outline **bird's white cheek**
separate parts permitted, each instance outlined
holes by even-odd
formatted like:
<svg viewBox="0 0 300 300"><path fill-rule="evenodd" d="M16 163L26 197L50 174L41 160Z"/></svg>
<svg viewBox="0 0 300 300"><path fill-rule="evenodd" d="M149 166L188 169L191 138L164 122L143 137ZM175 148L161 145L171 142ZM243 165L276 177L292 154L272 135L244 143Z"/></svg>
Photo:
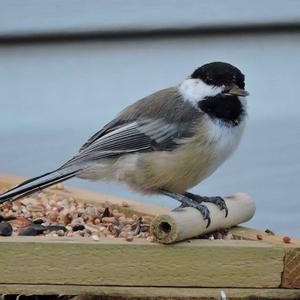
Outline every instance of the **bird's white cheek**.
<svg viewBox="0 0 300 300"><path fill-rule="evenodd" d="M197 102L205 98L206 97L212 97L222 92L223 88L224 87L217 87L208 85L205 83L200 79L196 79L189 78L185 80L178 86L178 90L184 100L196 103Z"/></svg>

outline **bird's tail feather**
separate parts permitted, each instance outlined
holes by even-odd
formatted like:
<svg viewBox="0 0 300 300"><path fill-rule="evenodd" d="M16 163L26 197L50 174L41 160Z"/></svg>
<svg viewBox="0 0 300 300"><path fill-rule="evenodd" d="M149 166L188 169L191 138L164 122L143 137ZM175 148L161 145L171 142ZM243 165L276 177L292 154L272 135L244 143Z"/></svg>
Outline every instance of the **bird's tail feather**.
<svg viewBox="0 0 300 300"><path fill-rule="evenodd" d="M80 168L75 169L74 168L65 168L59 169L25 181L17 186L5 192L4 194L0 195L0 204L1 204L9 200L16 200L20 198L33 193L37 191L58 183L71 178L77 175L82 169Z"/></svg>

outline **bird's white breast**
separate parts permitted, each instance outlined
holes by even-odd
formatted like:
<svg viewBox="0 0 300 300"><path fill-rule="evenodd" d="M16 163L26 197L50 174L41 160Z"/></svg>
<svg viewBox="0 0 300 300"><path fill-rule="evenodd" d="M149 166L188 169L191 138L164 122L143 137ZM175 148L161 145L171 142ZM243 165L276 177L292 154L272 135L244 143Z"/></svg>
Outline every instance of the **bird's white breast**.
<svg viewBox="0 0 300 300"><path fill-rule="evenodd" d="M216 120L210 120L208 128L208 138L214 145L214 157L212 165L208 173L208 176L218 168L225 160L229 158L231 154L235 151L240 142L245 126L245 118L243 118L237 126L226 126L222 121Z"/></svg>

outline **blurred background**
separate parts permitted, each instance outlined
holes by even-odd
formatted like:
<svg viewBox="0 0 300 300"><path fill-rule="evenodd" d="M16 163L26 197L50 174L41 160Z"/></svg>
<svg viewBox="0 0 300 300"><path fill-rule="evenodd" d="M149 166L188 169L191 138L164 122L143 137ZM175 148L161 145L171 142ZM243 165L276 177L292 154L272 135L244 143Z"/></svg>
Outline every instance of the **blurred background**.
<svg viewBox="0 0 300 300"><path fill-rule="evenodd" d="M130 0L125 2L120 0L83 1L73 0L30 0L26 1L0 0L0 171L25 176L36 176L55 168L75 154L86 139L114 117L124 107L142 97L162 88L176 85L202 64L214 61L224 61L236 65L246 76L246 88L251 94L248 100L249 112L248 126L238 151L208 179L192 190L203 195L226 195L238 191L248 192L256 199L257 213L248 225L263 230L267 228L285 235L300 237L300 101L299 93L300 67L300 2L296 0L224 1L169 0L161 1ZM164 197L145 197L131 191L125 186L95 183L74 179L67 184L169 207L177 206L176 202Z"/></svg>

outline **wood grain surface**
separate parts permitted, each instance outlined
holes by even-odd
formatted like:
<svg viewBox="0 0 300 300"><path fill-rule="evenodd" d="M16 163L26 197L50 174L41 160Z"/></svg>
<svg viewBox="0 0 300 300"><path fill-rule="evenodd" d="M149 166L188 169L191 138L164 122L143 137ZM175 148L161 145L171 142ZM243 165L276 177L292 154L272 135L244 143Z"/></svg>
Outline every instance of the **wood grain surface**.
<svg viewBox="0 0 300 300"><path fill-rule="evenodd" d="M289 288L299 288L300 290L300 248L296 248L298 249L290 249L286 254L284 260L284 269L282 277L282 287Z"/></svg>
<svg viewBox="0 0 300 300"><path fill-rule="evenodd" d="M202 240L195 240L168 246L153 244L141 240L129 243L119 239L101 239L98 243L86 238L59 238L15 237L10 239L0 238L1 283L14 284L68 284L101 285L136 286L213 287L236 287L275 288L280 286L283 267L284 249L267 245L257 242L248 241Z"/></svg>

